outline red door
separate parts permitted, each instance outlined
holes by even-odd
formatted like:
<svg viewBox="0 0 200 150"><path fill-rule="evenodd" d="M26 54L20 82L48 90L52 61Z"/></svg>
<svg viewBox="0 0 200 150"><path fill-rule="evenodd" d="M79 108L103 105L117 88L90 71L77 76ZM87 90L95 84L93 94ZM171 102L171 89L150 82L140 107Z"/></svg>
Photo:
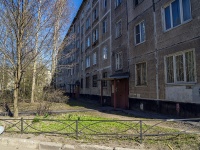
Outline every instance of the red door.
<svg viewBox="0 0 200 150"><path fill-rule="evenodd" d="M116 80L112 82L112 106L114 106L114 102L115 100L116 108L118 108L128 109L128 98L129 90L128 79L116 79ZM114 98L114 94L116 94L115 99ZM115 87L113 86L115 85ZM115 81L115 84L114 83Z"/></svg>

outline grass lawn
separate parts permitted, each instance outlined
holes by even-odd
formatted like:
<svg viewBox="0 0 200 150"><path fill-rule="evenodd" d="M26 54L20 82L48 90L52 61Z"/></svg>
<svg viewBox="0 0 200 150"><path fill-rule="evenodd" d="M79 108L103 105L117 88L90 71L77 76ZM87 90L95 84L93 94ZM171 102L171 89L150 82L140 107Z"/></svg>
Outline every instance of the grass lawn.
<svg viewBox="0 0 200 150"><path fill-rule="evenodd" d="M76 140L76 129L78 128L78 140L81 140L82 142L97 143L101 144L106 142L111 143L118 143L122 145L129 145L140 142L140 138L138 136L140 133L140 127L142 127L143 134L154 134L171 133L175 133L180 131L172 128L166 128L158 126L153 126L148 124L148 120L143 122L142 126L140 126L140 122L137 120L127 120L121 121L117 118L112 118L104 116L100 113L92 112L82 112L80 113L72 113L68 114L56 115L37 116L32 120L25 120L24 127L24 133L30 133L39 134L39 132L52 132L58 136L57 133L61 133L61 134ZM160 136L143 136L143 144L148 147L148 146L153 147L157 147L157 149L169 149L173 148L178 149L198 149L200 145L200 140L199 136L192 134L188 134L184 135L180 135ZM78 125L77 127L77 123L78 121ZM103 135L107 134L107 136ZM153 123L156 124L156 122Z"/></svg>

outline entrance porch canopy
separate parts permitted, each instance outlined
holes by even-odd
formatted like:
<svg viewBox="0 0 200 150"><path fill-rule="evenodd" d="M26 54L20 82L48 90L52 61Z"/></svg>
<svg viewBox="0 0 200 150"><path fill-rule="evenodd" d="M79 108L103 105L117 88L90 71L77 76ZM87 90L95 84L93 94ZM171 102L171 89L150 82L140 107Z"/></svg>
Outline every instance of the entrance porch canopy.
<svg viewBox="0 0 200 150"><path fill-rule="evenodd" d="M107 78L104 78L100 79L101 83L101 104L103 104L103 86L102 81L114 81L114 88L115 90L116 84L116 80L119 79L117 80L121 79L125 79L129 78L130 75L129 72L124 72L122 73L118 73L114 74ZM116 91L114 90L114 108L116 108ZM112 89L111 90L112 92Z"/></svg>
<svg viewBox="0 0 200 150"><path fill-rule="evenodd" d="M114 74L109 77L100 79L102 81L107 81L117 79L122 79L129 78L130 74L129 76L129 72L124 72L122 73L118 73Z"/></svg>

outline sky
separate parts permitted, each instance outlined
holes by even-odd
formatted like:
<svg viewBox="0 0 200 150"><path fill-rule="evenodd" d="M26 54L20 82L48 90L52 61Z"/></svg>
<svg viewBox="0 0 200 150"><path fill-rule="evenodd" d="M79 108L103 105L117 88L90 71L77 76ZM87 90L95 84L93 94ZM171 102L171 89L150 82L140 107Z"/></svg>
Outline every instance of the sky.
<svg viewBox="0 0 200 150"><path fill-rule="evenodd" d="M81 3L82 3L82 0L73 0L73 2L75 7L76 13L78 9L79 8Z"/></svg>

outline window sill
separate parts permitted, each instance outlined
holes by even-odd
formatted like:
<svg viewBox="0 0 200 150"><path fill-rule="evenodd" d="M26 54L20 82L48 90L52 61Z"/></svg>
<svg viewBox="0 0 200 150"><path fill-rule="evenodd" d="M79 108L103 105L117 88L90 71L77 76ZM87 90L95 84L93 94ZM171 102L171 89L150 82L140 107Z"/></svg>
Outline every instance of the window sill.
<svg viewBox="0 0 200 150"><path fill-rule="evenodd" d="M164 33L165 33L172 30L177 28L192 21L192 18L184 22L183 23L171 28L166 30L167 29L164 29Z"/></svg>
<svg viewBox="0 0 200 150"><path fill-rule="evenodd" d="M165 83L167 87L168 86L183 86L194 85L198 83L196 82L185 82L179 83L175 82L177 83Z"/></svg>
<svg viewBox="0 0 200 150"><path fill-rule="evenodd" d="M134 9L140 5L144 0L141 1L137 3L139 4L135 5L134 3Z"/></svg>
<svg viewBox="0 0 200 150"><path fill-rule="evenodd" d="M115 37L115 40L120 39L118 38L122 37L122 34L118 35L120 36Z"/></svg>
<svg viewBox="0 0 200 150"><path fill-rule="evenodd" d="M115 72L122 72L123 70L123 68L119 68L121 69L116 69Z"/></svg>
<svg viewBox="0 0 200 150"><path fill-rule="evenodd" d="M148 87L147 83L146 85L135 85L135 87Z"/></svg>
<svg viewBox="0 0 200 150"><path fill-rule="evenodd" d="M121 6L121 2L120 4L117 5L119 6L115 6L115 10L116 10Z"/></svg>
<svg viewBox="0 0 200 150"><path fill-rule="evenodd" d="M144 40L144 41L136 44L135 42L135 46L141 45L142 44L146 42L146 40Z"/></svg>

